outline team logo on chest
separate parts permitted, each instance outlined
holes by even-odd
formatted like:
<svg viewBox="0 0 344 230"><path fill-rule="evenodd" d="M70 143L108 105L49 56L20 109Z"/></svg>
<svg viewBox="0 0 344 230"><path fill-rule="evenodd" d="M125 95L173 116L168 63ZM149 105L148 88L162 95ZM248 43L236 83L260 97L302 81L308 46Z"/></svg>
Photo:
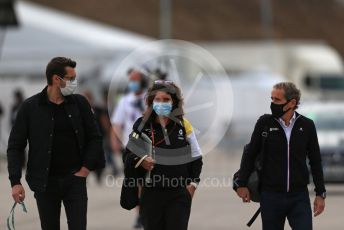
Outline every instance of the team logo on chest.
<svg viewBox="0 0 344 230"><path fill-rule="evenodd" d="M183 130L181 129L179 129L178 135L178 139L183 140L184 140Z"/></svg>
<svg viewBox="0 0 344 230"><path fill-rule="evenodd" d="M278 131L280 129L275 127L274 128L270 128L270 132L274 131Z"/></svg>

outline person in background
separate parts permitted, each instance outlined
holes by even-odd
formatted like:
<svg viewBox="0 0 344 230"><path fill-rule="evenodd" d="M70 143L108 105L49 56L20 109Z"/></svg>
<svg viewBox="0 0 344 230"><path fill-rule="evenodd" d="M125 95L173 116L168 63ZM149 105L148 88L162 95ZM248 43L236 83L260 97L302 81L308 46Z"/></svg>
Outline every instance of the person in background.
<svg viewBox="0 0 344 230"><path fill-rule="evenodd" d="M131 133L134 122L141 116L145 109L145 105L144 100L147 87L149 83L147 78L144 74L137 70L132 69L128 71L129 82L128 85L128 93L120 98L119 101L112 114L111 121L113 129L112 137L111 139L114 152L123 152L124 148L123 143L127 143L129 138L129 134ZM139 215L138 215L134 224L134 228L141 228L142 226Z"/></svg>
<svg viewBox="0 0 344 230"><path fill-rule="evenodd" d="M1 102L0 103L0 140L1 142L2 134L1 136L2 132L2 123L1 125L2 119L4 112Z"/></svg>
<svg viewBox="0 0 344 230"><path fill-rule="evenodd" d="M14 102L10 110L10 118L9 125L10 123L10 128L12 128L14 124L20 107L24 101L24 97L23 93L21 89L16 89L15 91L14 89L13 96ZM25 149L24 153L24 157L22 159L22 168L25 169L25 164L27 160L27 152Z"/></svg>
<svg viewBox="0 0 344 230"><path fill-rule="evenodd" d="M13 127L14 123L16 119L17 114L20 107L24 101L24 96L21 89L16 89L13 94L14 100L14 102L12 106L11 105L10 116L10 127Z"/></svg>
<svg viewBox="0 0 344 230"><path fill-rule="evenodd" d="M107 102L108 90L104 89L101 96L102 97L102 101L100 105L95 105L93 95L91 91L85 91L84 94L88 100L90 104L93 109L95 117L98 123L101 133L103 137L103 147L105 154L106 164L111 168L111 172L113 176L117 176L119 172L117 165L115 161L114 153L111 146L111 136L112 136L111 132L113 132L108 111L107 106L108 106ZM95 170L96 177L99 184L101 184L102 174L103 176L104 169L100 168L100 169Z"/></svg>

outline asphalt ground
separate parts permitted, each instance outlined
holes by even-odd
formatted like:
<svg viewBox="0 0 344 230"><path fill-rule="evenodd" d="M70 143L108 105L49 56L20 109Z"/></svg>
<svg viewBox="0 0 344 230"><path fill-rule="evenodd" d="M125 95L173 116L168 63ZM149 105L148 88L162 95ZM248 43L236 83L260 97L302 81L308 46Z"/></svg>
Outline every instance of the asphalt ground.
<svg viewBox="0 0 344 230"><path fill-rule="evenodd" d="M231 188L231 177L238 167L240 159L239 151L231 151L229 147L218 149L204 156L204 166L202 174L202 182L193 199L192 211L189 224L189 230L238 230L247 229L246 224L258 207L257 203L244 204L236 195ZM88 212L88 229L103 230L108 230L112 229L121 230L131 230L135 217L135 211L127 211L121 208L119 204L121 178L116 180L110 176L104 177L103 182L101 186L96 183L94 175L90 175L88 179L88 195L89 199ZM321 216L314 218L314 230L344 230L344 224L343 212L344 208L344 185L327 185L328 195L325 212ZM18 207L15 214L16 230L36 230L40 229L39 219L35 200L32 193L25 182L24 183L26 190L26 198L25 202L29 213L23 213ZM0 230L6 229L6 219L13 204L9 182L7 178L6 164L3 161L0 165ZM61 229L67 229L66 220L64 210L61 211ZM261 222L259 217L250 229L261 229ZM312 203L314 198L313 185L309 185ZM286 229L290 229L286 221Z"/></svg>

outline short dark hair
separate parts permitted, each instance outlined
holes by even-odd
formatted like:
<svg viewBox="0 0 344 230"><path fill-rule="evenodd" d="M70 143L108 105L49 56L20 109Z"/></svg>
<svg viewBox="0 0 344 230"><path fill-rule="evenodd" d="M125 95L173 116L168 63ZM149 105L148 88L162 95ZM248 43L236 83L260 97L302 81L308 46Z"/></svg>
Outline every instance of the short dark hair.
<svg viewBox="0 0 344 230"><path fill-rule="evenodd" d="M63 57L55 57L49 62L46 68L46 76L48 84L49 85L53 84L52 83L52 77L55 75L57 75L61 77L62 78L66 75L66 71L65 69L66 67L70 67L75 68L76 66L76 62L69 58Z"/></svg>

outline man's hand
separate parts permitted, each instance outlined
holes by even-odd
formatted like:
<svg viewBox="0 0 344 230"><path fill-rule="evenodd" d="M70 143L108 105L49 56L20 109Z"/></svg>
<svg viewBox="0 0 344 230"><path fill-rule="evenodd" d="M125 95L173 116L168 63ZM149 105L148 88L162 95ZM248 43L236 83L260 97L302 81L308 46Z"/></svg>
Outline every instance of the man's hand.
<svg viewBox="0 0 344 230"><path fill-rule="evenodd" d="M186 187L191 196L192 199L196 190L196 188L192 185L187 185L187 187Z"/></svg>
<svg viewBox="0 0 344 230"><path fill-rule="evenodd" d="M241 199L242 197L243 202L245 203L250 202L251 198L250 200L250 193L248 188L246 187L239 187L236 192L237 192L237 194Z"/></svg>
<svg viewBox="0 0 344 230"><path fill-rule="evenodd" d="M315 217L319 215L324 211L325 205L325 199L319 196L316 196L314 202L314 210L313 208L314 217Z"/></svg>
<svg viewBox="0 0 344 230"><path fill-rule="evenodd" d="M85 167L82 167L79 171L74 174L76 176L81 177L85 177L85 178L89 175L90 171L90 170Z"/></svg>
<svg viewBox="0 0 344 230"><path fill-rule="evenodd" d="M149 171L153 170L155 162L152 157L149 156L145 158L141 164L142 167L148 171Z"/></svg>
<svg viewBox="0 0 344 230"><path fill-rule="evenodd" d="M12 196L13 198L16 203L20 203L24 201L25 197L25 191L22 185L18 184L19 185L14 185L12 188Z"/></svg>

